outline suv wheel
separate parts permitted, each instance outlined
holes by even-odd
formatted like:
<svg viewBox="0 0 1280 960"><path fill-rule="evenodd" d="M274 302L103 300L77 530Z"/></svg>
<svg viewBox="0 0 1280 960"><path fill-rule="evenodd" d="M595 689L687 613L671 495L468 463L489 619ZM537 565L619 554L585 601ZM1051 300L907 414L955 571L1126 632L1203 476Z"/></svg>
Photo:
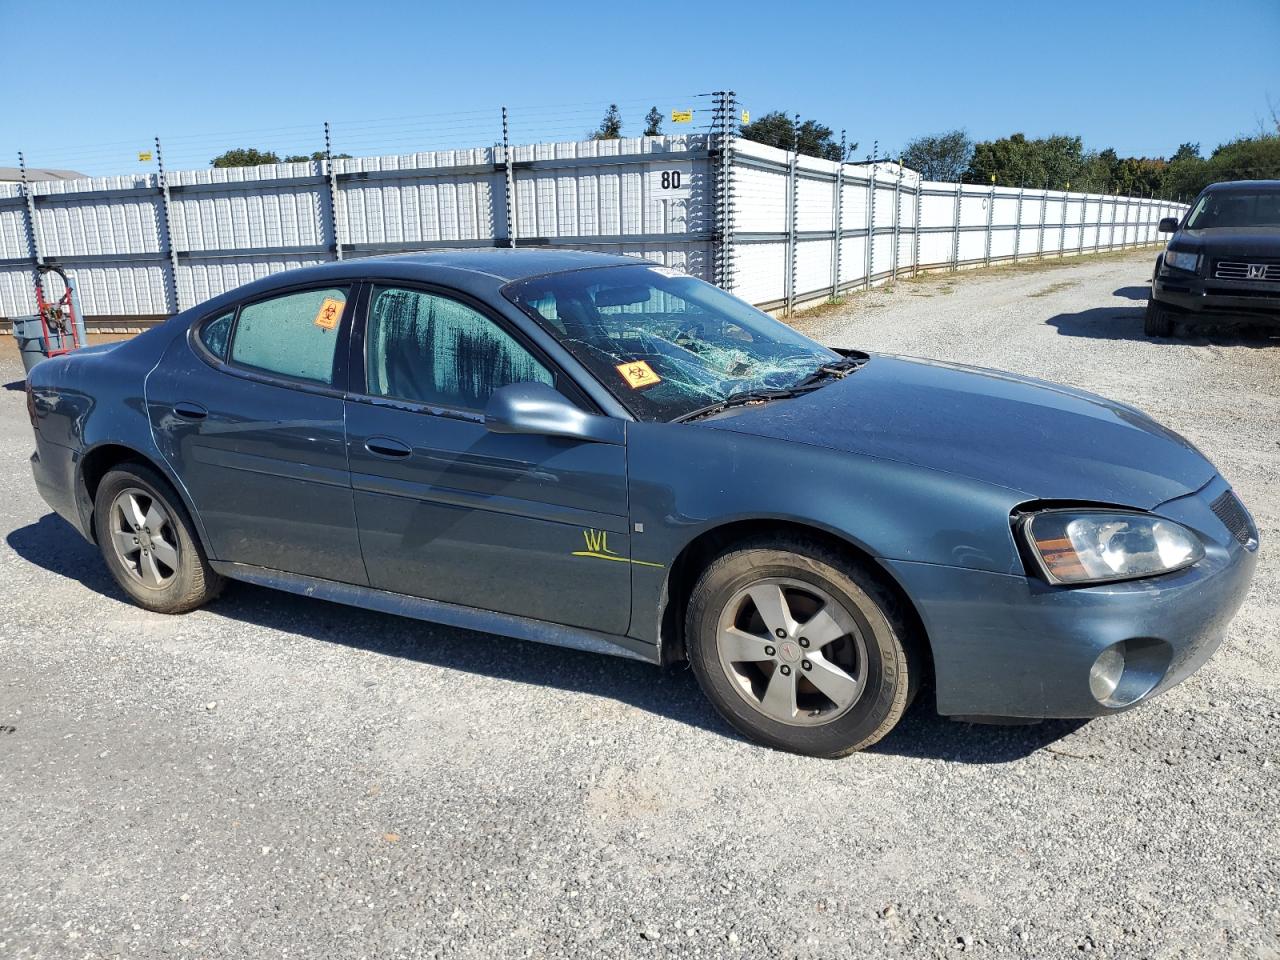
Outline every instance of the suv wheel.
<svg viewBox="0 0 1280 960"><path fill-rule="evenodd" d="M1154 299L1148 299L1144 319L1144 333L1149 336L1156 337L1170 337L1173 333L1174 312Z"/></svg>
<svg viewBox="0 0 1280 960"><path fill-rule="evenodd" d="M223 579L211 569L182 503L167 482L154 470L140 463L126 463L111 470L102 478L95 496L94 519L95 534L106 564L118 583L136 604L152 611L175 614L189 611L216 597L223 585Z"/></svg>
<svg viewBox="0 0 1280 960"><path fill-rule="evenodd" d="M913 697L921 673L909 624L893 594L870 571L817 544L753 542L732 548L710 564L695 586L685 622L690 662L704 692L729 723L746 736L776 748L821 757L840 757L875 744L895 726Z"/></svg>

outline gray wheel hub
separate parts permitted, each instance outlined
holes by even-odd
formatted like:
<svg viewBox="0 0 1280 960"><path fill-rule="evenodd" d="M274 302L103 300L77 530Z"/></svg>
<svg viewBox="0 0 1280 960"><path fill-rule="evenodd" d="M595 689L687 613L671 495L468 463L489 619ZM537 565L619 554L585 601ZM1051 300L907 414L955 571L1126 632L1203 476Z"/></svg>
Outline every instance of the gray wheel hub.
<svg viewBox="0 0 1280 960"><path fill-rule="evenodd" d="M141 488L131 487L120 492L114 499L109 509L111 544L117 558L131 579L149 589L159 590L167 587L177 575L181 560L175 524L167 509L159 499Z"/></svg>
<svg viewBox="0 0 1280 960"><path fill-rule="evenodd" d="M774 720L793 725L817 725L827 723L846 713L861 697L866 685L866 642L858 619L841 603L820 587L797 579L776 577L760 579L737 591L724 606L718 620L716 642L720 665L734 690L754 709Z"/></svg>

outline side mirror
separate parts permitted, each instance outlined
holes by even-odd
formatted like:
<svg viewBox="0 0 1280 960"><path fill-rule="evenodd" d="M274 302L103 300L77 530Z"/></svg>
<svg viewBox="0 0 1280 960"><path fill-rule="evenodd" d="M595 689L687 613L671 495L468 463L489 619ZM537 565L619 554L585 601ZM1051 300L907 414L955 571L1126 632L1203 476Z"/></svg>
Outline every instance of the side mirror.
<svg viewBox="0 0 1280 960"><path fill-rule="evenodd" d="M484 412L484 424L490 432L506 434L527 434L575 439L590 442L622 444L624 435L622 422L613 418L588 413L580 409L561 394L546 384L531 382L505 385L491 395Z"/></svg>
<svg viewBox="0 0 1280 960"><path fill-rule="evenodd" d="M1178 231L1179 219L1175 217L1165 217L1160 220L1158 226L1158 232L1163 233L1174 233Z"/></svg>

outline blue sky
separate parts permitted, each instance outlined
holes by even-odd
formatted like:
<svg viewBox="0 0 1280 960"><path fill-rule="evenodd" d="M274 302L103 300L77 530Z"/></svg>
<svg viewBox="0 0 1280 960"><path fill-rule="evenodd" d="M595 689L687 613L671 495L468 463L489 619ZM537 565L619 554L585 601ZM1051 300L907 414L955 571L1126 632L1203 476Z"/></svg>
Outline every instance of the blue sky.
<svg viewBox="0 0 1280 960"><path fill-rule="evenodd" d="M1113 146L1123 155L1166 155L1187 139L1210 148L1241 133L1255 133L1269 96L1280 108L1280 0L1033 3L710 3L434 3L241 2L59 2L54 13L34 15L31 3L0 0L8 48L0 69L5 105L0 123L0 165L13 165L21 148L29 165L70 167L94 174L150 170L135 157L159 133L172 168L198 167L230 145L307 153L322 146L322 120L334 122L335 148L357 154L487 144L500 137L498 106L512 105L513 140L574 139L593 127L611 100L623 107L624 133L638 133L650 104L664 110L706 106L695 94L731 85L754 115L781 108L847 130L863 156L875 140L890 154L913 136L963 125L976 140L1015 133L1080 133L1089 147ZM68 30L61 49L54 29Z"/></svg>

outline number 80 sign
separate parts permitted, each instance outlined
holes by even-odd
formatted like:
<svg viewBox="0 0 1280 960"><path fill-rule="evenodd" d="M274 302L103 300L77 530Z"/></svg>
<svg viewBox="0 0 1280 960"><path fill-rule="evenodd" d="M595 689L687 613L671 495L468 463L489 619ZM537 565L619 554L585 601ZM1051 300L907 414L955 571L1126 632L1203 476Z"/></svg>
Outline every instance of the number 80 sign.
<svg viewBox="0 0 1280 960"><path fill-rule="evenodd" d="M676 163L667 163L660 167L651 168L647 174L647 187L650 198L659 199L681 199L688 198L691 192L692 162L678 162Z"/></svg>

